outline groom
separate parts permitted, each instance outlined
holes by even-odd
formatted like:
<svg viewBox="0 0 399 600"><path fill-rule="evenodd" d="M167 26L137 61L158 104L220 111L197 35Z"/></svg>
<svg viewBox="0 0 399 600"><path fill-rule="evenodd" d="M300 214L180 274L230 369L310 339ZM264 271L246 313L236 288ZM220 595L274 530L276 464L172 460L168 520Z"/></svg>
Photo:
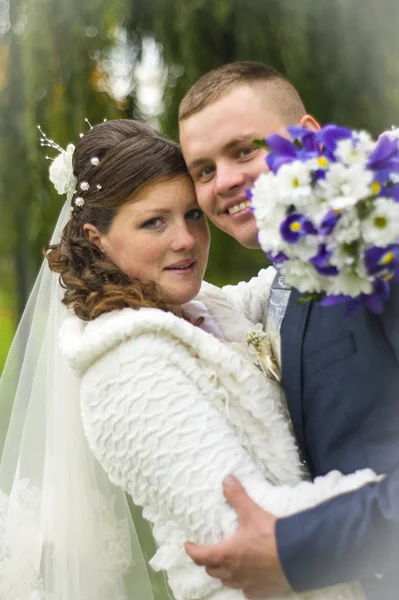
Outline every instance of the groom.
<svg viewBox="0 0 399 600"><path fill-rule="evenodd" d="M399 291L396 283L382 315L377 316L362 308L346 319L342 305L323 308L314 304L298 304L299 292L281 289L284 316L281 326L281 346L283 381L288 406L302 455L314 477L335 469L348 473L367 467L388 475L383 481L341 496L317 507L289 517L277 519L251 501L240 484L231 477L225 483L225 495L237 511L240 524L238 531L231 539L212 546L203 547L187 544L186 550L197 564L205 565L209 574L222 580L227 587L242 589L249 598L263 598L293 589L299 592L353 580L361 580L368 599L389 600L399 598ZM257 176L266 170L264 150L253 147L253 139L284 132L287 125L298 125L316 131L321 127L307 112L295 88L274 69L258 63L240 62L223 66L205 75L190 89L180 106L180 136L183 153L196 189L199 204L214 224L248 248L258 248L256 224L245 195L245 189L251 188Z"/></svg>

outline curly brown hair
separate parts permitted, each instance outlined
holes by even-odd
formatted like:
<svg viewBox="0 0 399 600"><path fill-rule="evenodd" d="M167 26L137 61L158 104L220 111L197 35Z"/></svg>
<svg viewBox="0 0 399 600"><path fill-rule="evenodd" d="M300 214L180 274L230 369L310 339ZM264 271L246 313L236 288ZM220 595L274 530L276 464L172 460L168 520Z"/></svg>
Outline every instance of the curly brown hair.
<svg viewBox="0 0 399 600"><path fill-rule="evenodd" d="M66 290L62 302L74 311L77 316L86 321L92 320L104 313L128 307L137 309L141 307L153 307L177 313L178 309L165 301L159 288L155 283L132 280L125 274L95 245L88 240L83 228L86 223L93 224L101 233L107 233L120 208L148 185L188 173L179 145L159 134L149 126L132 120L123 119L104 122L93 127L78 142L73 155L73 171L77 179L76 190L71 202L73 209L71 217L63 230L60 243L48 246L46 256L50 269L60 275L60 284ZM75 201L78 196L85 200L82 206L76 206Z"/></svg>

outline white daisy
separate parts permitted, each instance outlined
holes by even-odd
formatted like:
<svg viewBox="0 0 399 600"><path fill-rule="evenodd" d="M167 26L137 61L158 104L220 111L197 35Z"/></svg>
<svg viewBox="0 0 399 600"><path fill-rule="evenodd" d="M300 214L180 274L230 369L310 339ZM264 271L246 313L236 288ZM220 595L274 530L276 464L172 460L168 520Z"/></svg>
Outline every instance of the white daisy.
<svg viewBox="0 0 399 600"><path fill-rule="evenodd" d="M361 229L364 241L368 244L383 247L390 244L399 242L399 205L388 198L377 198L375 202L373 212L362 222Z"/></svg>
<svg viewBox="0 0 399 600"><path fill-rule="evenodd" d="M340 245L350 244L359 239L361 231L361 224L356 211L354 210L348 210L343 213L334 230L329 237L329 244L333 250Z"/></svg>
<svg viewBox="0 0 399 600"><path fill-rule="evenodd" d="M337 144L337 147L335 151L335 155L339 161L347 165L358 164L364 164L364 156L359 147L355 144L355 140L351 138L349 139L340 140Z"/></svg>
<svg viewBox="0 0 399 600"><path fill-rule="evenodd" d="M308 164L300 161L295 161L291 163L282 165L279 170L277 180L280 197L291 204L300 205L313 195L311 184L311 169Z"/></svg>
<svg viewBox="0 0 399 600"><path fill-rule="evenodd" d="M348 167L340 163L333 163L327 173L325 179L318 182L318 191L329 201L331 208L340 210L354 205L360 200L367 197L371 194L370 186L373 179L373 173L365 169L362 164L354 164Z"/></svg>
<svg viewBox="0 0 399 600"><path fill-rule="evenodd" d="M310 293L315 292L317 293L325 290L326 284L326 278L319 275L318 274L310 263L297 260L291 260L282 264L280 269L285 278L286 282L297 289L302 293Z"/></svg>
<svg viewBox="0 0 399 600"><path fill-rule="evenodd" d="M335 277L331 279L331 287L328 293L334 295L344 294L352 297L356 297L362 293L369 294L372 292L372 284L367 278L359 276L359 275L348 268L343 270Z"/></svg>

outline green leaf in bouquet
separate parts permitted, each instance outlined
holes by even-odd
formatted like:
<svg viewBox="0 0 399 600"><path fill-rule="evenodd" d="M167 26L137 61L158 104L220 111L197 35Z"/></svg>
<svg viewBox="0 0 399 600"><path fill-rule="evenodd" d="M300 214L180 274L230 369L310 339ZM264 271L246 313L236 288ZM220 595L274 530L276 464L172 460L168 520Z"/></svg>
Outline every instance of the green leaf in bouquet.
<svg viewBox="0 0 399 600"><path fill-rule="evenodd" d="M257 148L260 148L270 151L270 148L265 139L254 139L253 142L253 146Z"/></svg>

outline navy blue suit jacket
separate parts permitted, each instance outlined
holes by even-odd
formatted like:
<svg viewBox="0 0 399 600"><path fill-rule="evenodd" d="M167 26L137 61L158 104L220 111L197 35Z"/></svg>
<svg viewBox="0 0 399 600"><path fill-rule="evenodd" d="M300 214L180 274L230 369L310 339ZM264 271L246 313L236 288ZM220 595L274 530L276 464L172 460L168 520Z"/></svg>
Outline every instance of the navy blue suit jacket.
<svg viewBox="0 0 399 600"><path fill-rule="evenodd" d="M360 490L341 496L314 508L277 521L277 542L280 558L288 580L297 592L356 579L361 579L368 599L388 600L399 597L399 285L394 285L383 315L377 316L364 309L359 309L346 319L344 306L323 307L313 304L297 305L299 293L293 289L282 327L282 359L283 381L288 404L299 445L313 477L324 474L335 468L346 474L365 467L388 475L383 482L366 486Z"/></svg>

